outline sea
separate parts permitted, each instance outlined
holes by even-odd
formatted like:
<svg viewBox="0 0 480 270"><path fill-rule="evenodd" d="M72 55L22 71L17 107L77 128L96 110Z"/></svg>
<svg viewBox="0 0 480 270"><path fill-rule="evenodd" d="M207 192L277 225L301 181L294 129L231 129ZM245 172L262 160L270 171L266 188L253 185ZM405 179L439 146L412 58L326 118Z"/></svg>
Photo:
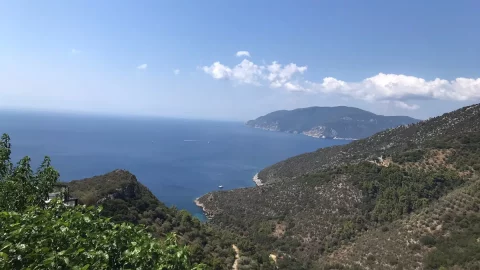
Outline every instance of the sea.
<svg viewBox="0 0 480 270"><path fill-rule="evenodd" d="M168 205L187 210L201 220L205 219L201 209L194 204L194 199L212 191L219 190L220 184L224 190L254 186L253 176L265 167L290 157L324 147L348 143L348 141L312 138L307 136L260 130L245 126L243 122L230 122L198 120L139 117L121 117L29 112L9 112L0 112L0 133L7 133L11 136L12 150L12 159L16 161L27 155L31 157L33 166L38 166L46 154L50 157L54 166L60 173L62 181L77 180L107 173L116 169L124 169L130 171L162 201Z"/></svg>

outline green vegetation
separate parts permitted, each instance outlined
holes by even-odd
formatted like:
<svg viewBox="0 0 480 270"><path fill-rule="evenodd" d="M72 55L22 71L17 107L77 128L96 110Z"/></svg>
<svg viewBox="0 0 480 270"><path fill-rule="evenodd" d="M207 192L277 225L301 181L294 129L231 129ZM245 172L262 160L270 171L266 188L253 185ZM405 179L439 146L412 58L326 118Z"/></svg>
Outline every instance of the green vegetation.
<svg viewBox="0 0 480 270"><path fill-rule="evenodd" d="M21 160L16 167L10 161L11 147L9 135L3 135L0 145L0 269L164 269L200 269L204 267L200 264L191 264L189 247L177 245L175 236L170 235L163 241L153 238L144 227L127 223L115 223L99 215L101 208L87 208L83 206L67 207L58 198L46 204L48 193L53 191L53 185L57 182L59 175L50 165L50 161L47 157L35 174L30 167L30 160L27 156Z"/></svg>
<svg viewBox="0 0 480 270"><path fill-rule="evenodd" d="M364 202L363 209L370 210L367 214L372 220L380 222L391 221L398 219L403 215L425 207L433 200L437 199L455 187L460 185L462 181L456 172L446 169L434 172L419 170L403 170L401 167L394 165L387 167L382 167L368 162L364 162L355 165L347 166L344 173L350 174L352 182L360 187L364 196ZM335 173L342 172L338 169Z"/></svg>
<svg viewBox="0 0 480 270"><path fill-rule="evenodd" d="M48 204L45 208L31 207L22 212L0 212L0 226L2 230L0 237L0 269L7 269L149 269L201 269L201 266L192 266L189 261L189 253L187 247L182 247L177 245L175 236L169 236L163 243L155 239L143 228L126 223L116 224L99 216L100 209L80 207L71 208L64 206L62 201Z"/></svg>
<svg viewBox="0 0 480 270"><path fill-rule="evenodd" d="M429 149L458 150L453 152L453 157L457 160L446 160L450 163L469 164L472 168L478 160L478 134L480 130L480 105L474 105L418 123L386 130L364 139L355 141L343 146L339 146L320 149L314 152L304 154L290 158L266 168L259 172L258 176L264 183L268 183L300 177L306 173L310 174L323 171L330 168L353 164L367 160L372 161L388 157L395 159L407 153L405 158L418 159L422 151L427 154Z"/></svg>
<svg viewBox="0 0 480 270"><path fill-rule="evenodd" d="M417 162L421 160L424 156L425 155L425 151L421 149L413 149L415 150L411 150L403 152L393 156L393 161L400 164L403 164L407 162Z"/></svg>
<svg viewBox="0 0 480 270"><path fill-rule="evenodd" d="M291 181L278 182L274 184L252 190L246 189L213 193L213 200L200 199L207 208L220 209L213 219L215 224L226 224L235 231L239 231L253 242L272 252L291 255L295 258L304 260L304 267L310 267L308 262L316 259L323 254L331 252L343 245L348 243L367 230L375 228L383 228L391 222L423 208L463 183L457 172L446 169L441 171L431 172L416 169L406 170L399 166L382 167L369 162L363 162L358 164L335 168L318 173L303 176ZM285 224L284 233L280 235L274 233L279 224ZM308 241L298 240L308 238Z"/></svg>
<svg viewBox="0 0 480 270"><path fill-rule="evenodd" d="M436 239L432 237L433 241L429 242L430 246L435 246L435 249L426 257L425 262L427 269L438 269L442 267L458 267L462 269L480 269L480 247L479 243L480 235L480 217L476 216L465 219L464 224L465 228L461 230L456 231L451 235L447 237L440 237Z"/></svg>
<svg viewBox="0 0 480 270"><path fill-rule="evenodd" d="M312 269L352 269L359 268L382 269L411 269L424 266L436 269L440 267L478 269L478 257L469 254L479 253L475 245L478 238L474 220L479 214L480 192L470 189L477 185L480 166L480 105L474 105L419 123L384 131L368 138L345 145L322 149L285 160L260 172L258 177L267 184L260 187L227 191L213 192L202 197L200 201L213 216L212 222L224 228L241 233L263 249L278 255L279 263L302 261L301 267ZM466 256L459 256L458 252L463 252Z"/></svg>
<svg viewBox="0 0 480 270"><path fill-rule="evenodd" d="M19 161L17 166L14 167L10 159L11 151L11 145L9 135L3 134L0 143L0 210L9 211L23 211L28 207L33 205L44 206L48 196L48 192L52 190L54 185L58 180L59 174L50 164L50 159L46 156L43 162L34 175L30 165L30 157L25 157Z"/></svg>
<svg viewBox="0 0 480 270"><path fill-rule="evenodd" d="M47 157L35 174L26 157L15 166L10 163L10 144L8 136L3 136L0 149L0 268L11 269L31 267L61 269L153 268L162 269L230 269L235 259L232 243L240 249L238 269L445 269L479 269L480 263L478 242L480 238L480 105L475 105L413 125L398 127L346 145L323 149L286 160L262 171L259 177L267 183L260 187L214 192L199 199L213 218L207 223L202 223L187 212L165 206L128 171L117 170L107 174L69 183L70 191L84 206L69 209L61 204L45 204L48 192L59 178ZM17 199L11 191L19 194Z"/></svg>
<svg viewBox="0 0 480 270"><path fill-rule="evenodd" d="M203 223L186 211L168 207L157 199L144 185L137 181L136 177L127 171L117 170L110 173L86 179L69 182L70 193L79 199L80 203L90 206L102 205L101 216L110 217L113 222L126 222L146 226L147 230L158 238L163 239L170 233L175 233L178 237L179 244L188 245L192 262L205 264L211 269L230 269L233 264L235 254L231 244L236 244L242 252L243 269L272 269L267 252L258 249L252 242L236 233Z"/></svg>
<svg viewBox="0 0 480 270"><path fill-rule="evenodd" d="M419 120L403 116L387 116L377 115L357 108L340 106L338 107L316 107L302 108L289 111L284 110L276 111L247 122L248 126L270 130L294 133L310 132L308 135L347 138L364 138L386 129L418 122Z"/></svg>

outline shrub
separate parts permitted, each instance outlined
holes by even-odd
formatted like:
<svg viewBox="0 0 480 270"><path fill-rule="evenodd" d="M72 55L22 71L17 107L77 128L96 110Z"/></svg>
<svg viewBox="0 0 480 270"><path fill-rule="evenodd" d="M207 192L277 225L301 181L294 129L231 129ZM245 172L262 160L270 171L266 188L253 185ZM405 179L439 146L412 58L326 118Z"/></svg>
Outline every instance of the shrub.
<svg viewBox="0 0 480 270"><path fill-rule="evenodd" d="M431 235L425 235L420 238L420 241L423 245L431 247L435 245L436 243L436 238Z"/></svg>
<svg viewBox="0 0 480 270"><path fill-rule="evenodd" d="M0 269L7 269L79 269L194 269L200 269L201 265L194 267L190 265L188 252L187 248L178 246L174 235L169 235L164 243L156 240L141 227L125 223L115 224L99 215L100 209L88 208L82 206L71 208L65 206L60 202L55 202L43 209L38 207L31 207L22 213L12 212L0 212L0 226L3 232L0 236Z"/></svg>

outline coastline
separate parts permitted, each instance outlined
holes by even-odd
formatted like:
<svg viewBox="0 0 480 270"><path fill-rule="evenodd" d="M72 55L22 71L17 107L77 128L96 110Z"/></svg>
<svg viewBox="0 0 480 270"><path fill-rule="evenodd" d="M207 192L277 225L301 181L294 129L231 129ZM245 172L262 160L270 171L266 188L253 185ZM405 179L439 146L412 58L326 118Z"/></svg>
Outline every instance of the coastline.
<svg viewBox="0 0 480 270"><path fill-rule="evenodd" d="M200 196L198 199L197 197L194 201L194 202L198 207L202 208L202 211L205 212L205 206L201 203L199 202Z"/></svg>
<svg viewBox="0 0 480 270"><path fill-rule="evenodd" d="M202 203L200 202L200 198L202 197L199 197L195 199L194 202L197 207L201 208L204 215L207 219L208 220L212 219L214 217L214 213L213 211L209 211L206 206ZM259 173L255 174L252 180L256 185L257 186L263 186L264 184L260 178L259 179L258 174ZM209 199L206 200L210 200L212 199L212 195L213 194L209 193L202 196L208 196Z"/></svg>
<svg viewBox="0 0 480 270"><path fill-rule="evenodd" d="M246 126L257 129L274 132L281 132L291 134L297 134L306 136L319 139L325 139L340 140L351 141L360 140L357 138L349 138L335 137L329 138L323 135L316 135L310 134L303 132L300 133L296 131L295 132L281 131L277 129L267 128L253 126L246 124Z"/></svg>
<svg viewBox="0 0 480 270"><path fill-rule="evenodd" d="M207 219L208 220L210 220L213 216L213 214L209 213L204 205L205 204L203 204L199 201L200 197L199 197L195 199L194 202L196 205L197 206L201 208L204 215Z"/></svg>
<svg viewBox="0 0 480 270"><path fill-rule="evenodd" d="M252 180L254 181L257 186L262 186L264 185L261 180L261 179L258 178L258 173L256 174L255 175Z"/></svg>

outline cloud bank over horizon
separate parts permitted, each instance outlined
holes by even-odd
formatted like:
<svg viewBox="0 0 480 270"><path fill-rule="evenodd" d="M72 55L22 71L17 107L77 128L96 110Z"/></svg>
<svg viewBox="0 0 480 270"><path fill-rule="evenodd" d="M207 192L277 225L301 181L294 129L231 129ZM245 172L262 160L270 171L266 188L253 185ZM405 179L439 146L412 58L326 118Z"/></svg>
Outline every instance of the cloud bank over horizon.
<svg viewBox="0 0 480 270"><path fill-rule="evenodd" d="M432 80L401 74L390 74L380 73L362 80L349 82L331 77L326 77L320 82L306 80L303 76L307 70L307 66L299 66L294 63L283 65L274 60L271 64L258 65L249 60L245 59L238 64L232 67L225 65L218 61L209 66L202 66L202 70L216 80L228 80L236 84L248 84L258 86L267 86L271 88L280 88L292 92L303 92L313 94L323 94L344 96L363 101L388 103L405 110L418 110L420 106L411 102L423 100L472 101L480 100L480 78L467 78L461 77L450 80L438 78Z"/></svg>

